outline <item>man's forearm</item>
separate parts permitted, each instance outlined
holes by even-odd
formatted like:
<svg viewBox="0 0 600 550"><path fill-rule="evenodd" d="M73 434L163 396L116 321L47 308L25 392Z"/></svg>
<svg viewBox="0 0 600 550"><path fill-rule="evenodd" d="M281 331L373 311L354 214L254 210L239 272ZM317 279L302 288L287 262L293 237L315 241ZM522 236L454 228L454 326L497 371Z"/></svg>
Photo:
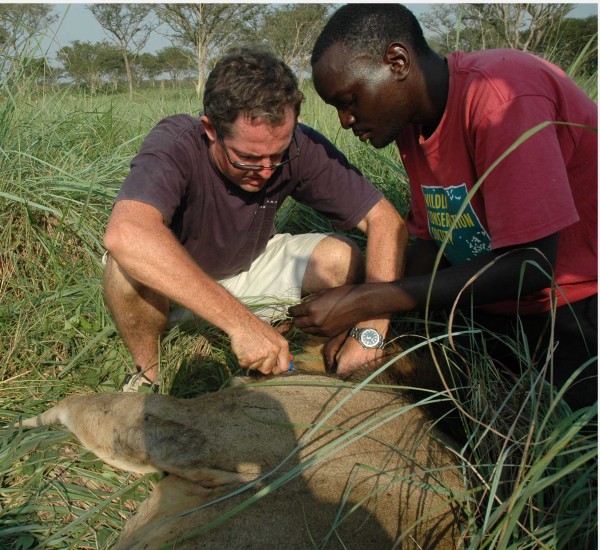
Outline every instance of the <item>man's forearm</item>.
<svg viewBox="0 0 600 550"><path fill-rule="evenodd" d="M462 303L472 303L479 305L515 298L520 294L525 295L548 286L550 282L548 275L541 272L535 265L542 266L549 274L554 260L557 241L556 235L496 255L490 254L460 265L439 270L435 274L430 292L431 274L406 277L397 281L345 286L323 291L306 299L303 303L289 309L295 320L295 325L309 333L335 336L359 322L380 317L395 312L405 312L424 309L428 304L431 310L447 310L452 307L458 296L462 295Z"/></svg>
<svg viewBox="0 0 600 550"><path fill-rule="evenodd" d="M108 249L111 255L126 273L135 280L188 309L207 321L229 334L243 325L251 314L245 307L199 267L165 226L154 227L151 231L146 230L144 224L136 225L134 221L129 227L122 223L117 236L113 233L108 242Z"/></svg>
<svg viewBox="0 0 600 550"><path fill-rule="evenodd" d="M379 288L380 296L376 297L374 291L372 297L375 301L373 307L380 310L409 311L413 309L424 310L427 305L433 310L450 310L459 299L459 305L467 303L477 306L517 298L519 294L526 295L549 286L551 282L546 273L552 272L549 261L535 248L516 248L501 255L490 254L460 265L441 269L433 274L406 277L393 283L386 289Z"/></svg>
<svg viewBox="0 0 600 550"><path fill-rule="evenodd" d="M408 241L408 232L404 221L388 201L383 201L374 208L373 216L367 218L368 223L366 229L368 239L366 255L366 283L372 283L392 282L400 279L404 275L406 252ZM385 333L389 325L390 313L386 312L369 319L359 324L369 326Z"/></svg>
<svg viewBox="0 0 600 550"><path fill-rule="evenodd" d="M383 199L376 205L359 226L367 235L366 266L366 283L394 281L404 276L406 260L406 253L408 241L408 231L405 223L396 210L387 200Z"/></svg>

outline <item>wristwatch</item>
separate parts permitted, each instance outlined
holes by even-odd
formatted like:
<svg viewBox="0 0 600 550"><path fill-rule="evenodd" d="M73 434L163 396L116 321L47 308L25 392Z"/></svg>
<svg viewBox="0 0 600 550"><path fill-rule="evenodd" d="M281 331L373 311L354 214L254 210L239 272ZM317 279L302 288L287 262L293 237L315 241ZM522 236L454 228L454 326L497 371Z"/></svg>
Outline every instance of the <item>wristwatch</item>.
<svg viewBox="0 0 600 550"><path fill-rule="evenodd" d="M348 335L354 338L366 349L383 349L387 342L381 334L376 330L372 328L363 328L353 327Z"/></svg>

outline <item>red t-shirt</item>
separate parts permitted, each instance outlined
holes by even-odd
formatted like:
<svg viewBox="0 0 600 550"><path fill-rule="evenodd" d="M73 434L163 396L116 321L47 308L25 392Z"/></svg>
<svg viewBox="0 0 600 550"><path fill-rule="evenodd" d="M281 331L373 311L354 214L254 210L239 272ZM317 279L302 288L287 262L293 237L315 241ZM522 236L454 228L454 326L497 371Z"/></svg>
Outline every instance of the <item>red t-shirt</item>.
<svg viewBox="0 0 600 550"><path fill-rule="evenodd" d="M442 120L433 134L425 141L414 124L407 127L397 142L411 186L411 207L407 220L410 232L421 239L433 239L441 245L467 194L481 176L524 133L545 121L571 122L597 128L597 105L557 67L532 55L515 50L489 50L470 54L455 52L447 57L450 79L448 101ZM580 300L597 293L597 133L591 130L573 126L552 124L530 137L498 164L486 178L460 217L444 254L451 264L459 264L494 249L531 242L559 232L559 242L554 277L560 288L557 293L559 305ZM550 308L550 279L548 289L520 299L519 310L522 314L544 311ZM515 312L515 301L486 306L487 310L503 313Z"/></svg>
<svg viewBox="0 0 600 550"><path fill-rule="evenodd" d="M162 213L165 223L202 269L215 279L221 279L248 269L253 261L260 255L275 232L275 214L288 196L312 207L329 219L338 230L345 231L355 227L382 197L382 193L364 178L329 141L316 131L302 124L298 125L295 135L301 156L276 170L265 187L258 193L247 192L227 180L216 167L209 152L209 142L200 118L182 114L169 117L159 122L144 141L139 152L131 161L131 169L115 200L136 200L152 205ZM294 145L290 145L290 155L295 155Z"/></svg>

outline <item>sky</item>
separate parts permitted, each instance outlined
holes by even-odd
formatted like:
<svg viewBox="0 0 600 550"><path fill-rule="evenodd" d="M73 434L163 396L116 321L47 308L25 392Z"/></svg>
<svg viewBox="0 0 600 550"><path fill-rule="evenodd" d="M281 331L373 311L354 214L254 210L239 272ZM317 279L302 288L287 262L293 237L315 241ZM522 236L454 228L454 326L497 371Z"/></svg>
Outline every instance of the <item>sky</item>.
<svg viewBox="0 0 600 550"><path fill-rule="evenodd" d="M69 45L75 40L92 42L93 43L101 41L108 38L84 3L53 3L55 11L60 15L53 31L56 35L52 38L48 36L42 40L43 49L48 51L51 59L60 47ZM584 17L597 14L598 3L594 2L576 4L576 7L569 16ZM165 47L170 46L170 42L164 37L153 33L144 51L152 53ZM429 9L431 3L404 3L417 16Z"/></svg>

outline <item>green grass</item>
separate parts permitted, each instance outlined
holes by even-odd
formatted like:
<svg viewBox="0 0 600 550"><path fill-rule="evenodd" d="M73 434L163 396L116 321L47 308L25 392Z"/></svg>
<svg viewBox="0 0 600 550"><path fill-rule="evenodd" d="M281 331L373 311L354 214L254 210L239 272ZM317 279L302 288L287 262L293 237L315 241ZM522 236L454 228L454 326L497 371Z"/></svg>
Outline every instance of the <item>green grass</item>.
<svg viewBox="0 0 600 550"><path fill-rule="evenodd" d="M118 390L132 362L105 307L101 291L102 236L114 197L143 138L161 117L180 112L197 113L201 108L193 90L152 89L137 93L131 101L126 94L90 96L68 89L42 93L15 74L0 86L0 385L0 411L5 422L0 437L0 548L107 548L116 540L126 518L146 496L155 478L135 476L113 470L82 449L64 430L20 432L16 424L19 415L35 414L68 394ZM596 407L572 413L533 372L512 383L499 376L474 340L469 359L470 389L455 392L469 440L458 453L470 493L458 496L465 516L466 548L586 548L593 542L597 528L597 470ZM206 325L194 334L174 329L164 339L162 363L165 384L175 395L186 396L222 388L239 370L224 335ZM394 146L378 152L340 129L335 112L308 90L302 120L328 136L366 176L382 189L402 214L409 208L406 177ZM295 232L328 229L327 221L291 201L281 211L277 225ZM457 369L453 355L442 346L442 361ZM588 83L590 96L596 97L594 83Z"/></svg>

